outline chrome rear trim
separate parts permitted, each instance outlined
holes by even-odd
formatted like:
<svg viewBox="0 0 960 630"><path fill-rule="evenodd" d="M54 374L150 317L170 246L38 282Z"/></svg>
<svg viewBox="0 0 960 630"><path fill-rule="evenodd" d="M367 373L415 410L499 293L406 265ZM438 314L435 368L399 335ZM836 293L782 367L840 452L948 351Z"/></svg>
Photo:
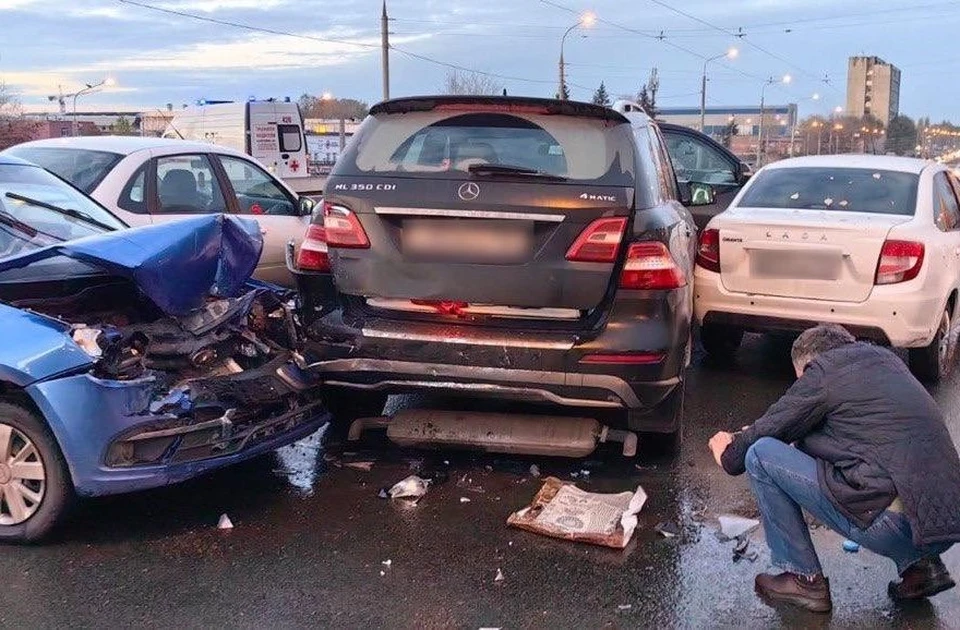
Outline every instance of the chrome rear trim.
<svg viewBox="0 0 960 630"><path fill-rule="evenodd" d="M578 320L582 314L577 309L555 308L525 308L480 304L471 304L458 311L467 315L482 315L494 317L525 319ZM380 309L424 313L436 313L435 309L428 305L415 304L411 300L382 298L368 298L366 301L369 306Z"/></svg>
<svg viewBox="0 0 960 630"><path fill-rule="evenodd" d="M379 215L391 215L433 217L447 217L481 219L494 219L535 221L559 223L564 221L565 215L539 213L505 212L501 211L450 209L418 208L386 207L375 207L374 212Z"/></svg>
<svg viewBox="0 0 960 630"><path fill-rule="evenodd" d="M560 340L525 339L521 337L511 336L493 335L486 333L482 336L472 337L461 335L451 334L449 329L444 330L448 334L434 334L413 332L404 329L390 330L379 328L362 328L363 337L378 339L388 339L392 340L485 346L500 347L513 347L558 350L571 350L575 341L566 339Z"/></svg>

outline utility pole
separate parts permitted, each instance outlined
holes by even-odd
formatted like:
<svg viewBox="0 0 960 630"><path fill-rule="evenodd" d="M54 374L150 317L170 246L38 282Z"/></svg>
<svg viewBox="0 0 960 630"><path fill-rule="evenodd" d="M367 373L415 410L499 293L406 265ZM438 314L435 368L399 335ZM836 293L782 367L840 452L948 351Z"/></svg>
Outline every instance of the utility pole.
<svg viewBox="0 0 960 630"><path fill-rule="evenodd" d="M756 169L762 168L762 160L763 150L762 146L763 140L764 114L765 114L764 109L765 103L764 98L764 93L762 90L761 95L759 117L758 139L757 143L756 162ZM767 86L764 83L764 88Z"/></svg>
<svg viewBox="0 0 960 630"><path fill-rule="evenodd" d="M705 124L706 89L707 79L706 73L707 61L705 61L703 67L703 71L701 79L700 104L700 109L699 130L702 134L704 132Z"/></svg>
<svg viewBox="0 0 960 630"><path fill-rule="evenodd" d="M386 0L383 0L381 20L381 44L382 66L382 84L383 100L390 100L390 95L389 53L389 38L388 17L386 4Z"/></svg>

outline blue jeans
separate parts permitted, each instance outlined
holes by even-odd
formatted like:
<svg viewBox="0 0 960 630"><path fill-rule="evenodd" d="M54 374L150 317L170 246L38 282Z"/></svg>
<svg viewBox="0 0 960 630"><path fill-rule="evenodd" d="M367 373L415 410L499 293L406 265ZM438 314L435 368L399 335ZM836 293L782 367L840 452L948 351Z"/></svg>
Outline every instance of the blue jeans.
<svg viewBox="0 0 960 630"><path fill-rule="evenodd" d="M765 533L773 564L786 571L807 576L823 573L801 509L806 511L835 531L875 553L890 559L895 563L899 574L923 558L943 554L952 544L940 544L918 547L913 544L911 526L903 514L885 510L867 529L862 529L837 510L820 489L815 459L795 448L776 439L765 437L753 444L748 451L745 464L760 510Z"/></svg>

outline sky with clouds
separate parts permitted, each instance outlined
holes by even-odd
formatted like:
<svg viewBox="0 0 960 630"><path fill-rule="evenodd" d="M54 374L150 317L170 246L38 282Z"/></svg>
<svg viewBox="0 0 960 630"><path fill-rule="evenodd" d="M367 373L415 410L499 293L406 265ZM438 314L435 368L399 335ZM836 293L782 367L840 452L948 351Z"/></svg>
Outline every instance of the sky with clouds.
<svg viewBox="0 0 960 630"><path fill-rule="evenodd" d="M902 68L901 112L960 122L960 53L954 43L960 28L960 1L928 0L472 0L387 0L390 20L392 96L439 92L450 65L501 75L497 80L512 94L551 95L555 92L560 38L584 10L594 11L599 20L590 28L574 30L566 40L565 53L572 98L587 100L602 80L612 95L635 93L654 66L660 71L660 106L696 106L703 60L736 45L739 58L710 62L709 105L750 105L758 102L764 78L791 74L790 86L774 85L766 89L768 103L799 102L801 114L826 113L844 102L847 57L860 54L877 55ZM148 109L209 99L267 98L326 92L373 103L381 97L379 0L0 0L0 80L18 95L26 111L53 107L47 96L112 77L115 86L81 98L80 109ZM188 13L204 20L169 13Z"/></svg>

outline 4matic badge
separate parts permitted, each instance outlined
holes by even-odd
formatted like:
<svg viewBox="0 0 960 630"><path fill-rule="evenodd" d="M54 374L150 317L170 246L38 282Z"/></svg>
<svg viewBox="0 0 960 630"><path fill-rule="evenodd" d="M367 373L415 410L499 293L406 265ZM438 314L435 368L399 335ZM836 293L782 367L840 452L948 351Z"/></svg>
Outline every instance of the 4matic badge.
<svg viewBox="0 0 960 630"><path fill-rule="evenodd" d="M579 197L580 199L592 201L599 201L616 202L617 200L615 196L611 195L601 195L586 193L582 193Z"/></svg>

